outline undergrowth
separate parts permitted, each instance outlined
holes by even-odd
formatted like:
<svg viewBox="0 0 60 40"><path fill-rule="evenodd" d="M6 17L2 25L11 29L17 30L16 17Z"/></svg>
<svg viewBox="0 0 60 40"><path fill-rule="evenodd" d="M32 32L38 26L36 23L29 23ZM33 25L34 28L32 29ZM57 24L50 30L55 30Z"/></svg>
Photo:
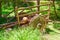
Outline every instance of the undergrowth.
<svg viewBox="0 0 60 40"><path fill-rule="evenodd" d="M0 40L41 40L41 36L39 35L41 35L38 29L36 28L34 31L32 27L22 27L16 28L17 27L13 28L13 29L9 31L5 29L3 30L4 29L0 30Z"/></svg>

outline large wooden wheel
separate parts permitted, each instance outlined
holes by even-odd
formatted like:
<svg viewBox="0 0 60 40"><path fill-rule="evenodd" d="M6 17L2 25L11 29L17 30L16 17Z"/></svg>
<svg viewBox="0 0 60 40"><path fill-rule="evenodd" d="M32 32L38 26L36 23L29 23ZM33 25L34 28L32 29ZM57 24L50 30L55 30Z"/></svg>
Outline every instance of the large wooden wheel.
<svg viewBox="0 0 60 40"><path fill-rule="evenodd" d="M46 22L45 18L40 15L37 15L35 16L31 19L29 24L31 25L29 26L33 26L35 28L38 26L39 27L41 32L45 31L46 26Z"/></svg>

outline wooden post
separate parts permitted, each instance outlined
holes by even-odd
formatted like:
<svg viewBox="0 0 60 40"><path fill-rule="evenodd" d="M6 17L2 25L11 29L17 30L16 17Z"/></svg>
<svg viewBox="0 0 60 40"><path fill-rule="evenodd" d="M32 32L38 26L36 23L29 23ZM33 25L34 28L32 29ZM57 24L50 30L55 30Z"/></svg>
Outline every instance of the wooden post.
<svg viewBox="0 0 60 40"><path fill-rule="evenodd" d="M47 5L48 7L48 11L47 18L42 17L41 20L43 18L44 23L43 21L42 25L43 23L41 30L42 33L44 33L46 28L47 22L49 20L50 14L50 6L51 0L49 1L49 5Z"/></svg>
<svg viewBox="0 0 60 40"><path fill-rule="evenodd" d="M37 5L39 5L40 5L40 0L37 0ZM40 11L40 7L38 6L37 9L37 11Z"/></svg>
<svg viewBox="0 0 60 40"><path fill-rule="evenodd" d="M48 19L49 21L50 13L50 6L51 0L50 1L48 7Z"/></svg>
<svg viewBox="0 0 60 40"><path fill-rule="evenodd" d="M15 0L15 16L17 20L17 24L20 25L20 21L18 11L18 5L17 0Z"/></svg>
<svg viewBox="0 0 60 40"><path fill-rule="evenodd" d="M19 25L20 25L20 21L18 11L18 7L16 5L15 9L15 12L18 24Z"/></svg>

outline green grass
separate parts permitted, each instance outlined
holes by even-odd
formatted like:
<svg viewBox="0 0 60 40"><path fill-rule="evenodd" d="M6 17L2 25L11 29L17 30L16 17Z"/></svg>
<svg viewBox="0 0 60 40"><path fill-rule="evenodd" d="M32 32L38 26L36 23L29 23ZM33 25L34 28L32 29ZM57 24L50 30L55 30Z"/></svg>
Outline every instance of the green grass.
<svg viewBox="0 0 60 40"><path fill-rule="evenodd" d="M30 26L24 27L18 27L16 26L12 28L13 29L9 31L5 29L0 29L0 40L42 40L42 36L39 29L37 27L34 31L33 28L34 27L28 27ZM47 38L45 39L51 40L60 40L60 34L56 33L52 31L53 32L49 31L51 32L47 35L42 35L45 36L44 39ZM55 38L56 38L57 39L55 39Z"/></svg>
<svg viewBox="0 0 60 40"><path fill-rule="evenodd" d="M51 32L50 30L48 35L41 35L40 31L37 27L34 31L33 28L34 27L28 27L30 26L25 27L27 26L23 27L18 27L16 26L12 28L13 29L9 31L5 29L0 29L0 40L42 40L42 36L45 36L44 39L47 38L45 39L51 40L60 40L60 34L56 33L52 31ZM54 26L54 27L57 26L55 27L59 26L60 28L60 24L55 23ZM56 38L57 39L55 39L55 38Z"/></svg>
<svg viewBox="0 0 60 40"><path fill-rule="evenodd" d="M54 28L55 28L60 30L60 23L54 23Z"/></svg>
<svg viewBox="0 0 60 40"><path fill-rule="evenodd" d="M0 40L41 40L41 36L39 35L41 35L38 29L33 30L33 28L31 27L21 27L17 28L14 28L10 31L6 31L6 29L2 30L0 30Z"/></svg>

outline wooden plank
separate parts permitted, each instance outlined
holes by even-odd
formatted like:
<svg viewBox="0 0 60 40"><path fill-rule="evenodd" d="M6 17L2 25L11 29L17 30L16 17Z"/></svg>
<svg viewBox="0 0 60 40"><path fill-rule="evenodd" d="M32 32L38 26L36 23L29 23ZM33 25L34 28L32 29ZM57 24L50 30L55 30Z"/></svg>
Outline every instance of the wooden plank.
<svg viewBox="0 0 60 40"><path fill-rule="evenodd" d="M17 20L16 22L12 22L3 24L0 24L0 28L7 27L9 26L10 27L9 25L14 26L13 24L16 24L17 26Z"/></svg>
<svg viewBox="0 0 60 40"><path fill-rule="evenodd" d="M42 10L44 11L39 11L30 13L21 15L19 15L19 17L30 16L34 15L41 12L47 11L49 10Z"/></svg>
<svg viewBox="0 0 60 40"><path fill-rule="evenodd" d="M47 6L51 4L44 4L42 5L43 4L35 6L23 7L21 7L17 10L23 10L27 9L32 8L43 6Z"/></svg>

